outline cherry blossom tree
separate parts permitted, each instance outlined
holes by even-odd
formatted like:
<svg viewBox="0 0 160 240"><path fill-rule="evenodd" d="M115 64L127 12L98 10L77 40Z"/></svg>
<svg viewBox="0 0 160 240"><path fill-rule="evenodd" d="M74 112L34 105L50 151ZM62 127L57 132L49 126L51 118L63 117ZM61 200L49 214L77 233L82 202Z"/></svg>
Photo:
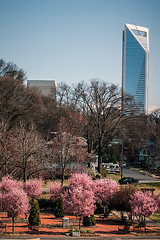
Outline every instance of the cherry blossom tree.
<svg viewBox="0 0 160 240"><path fill-rule="evenodd" d="M29 201L26 194L22 188L22 182L14 180L10 175L3 177L1 182L0 183L0 191L1 197L0 195L1 204L0 208L4 209L3 210L8 212L11 217L12 215L12 221L13 225L12 230L14 233L14 221L16 216L21 213L21 214L25 213L24 214L28 212L29 208Z"/></svg>
<svg viewBox="0 0 160 240"><path fill-rule="evenodd" d="M102 204L104 208L104 215L105 213L105 209L108 203L112 196L118 189L118 184L114 181L110 179L106 180L107 179L97 179L94 183L93 190L94 188L95 199L96 201L100 201Z"/></svg>
<svg viewBox="0 0 160 240"><path fill-rule="evenodd" d="M160 193L155 196L155 200L157 204L158 210L160 213Z"/></svg>
<svg viewBox="0 0 160 240"><path fill-rule="evenodd" d="M29 199L27 198L27 194L23 191L25 190L18 188L14 187L9 190L9 191L2 194L2 205L4 210L7 211L12 218L12 230L13 234L15 232L14 227L15 217L19 215L20 214L26 214L29 210Z"/></svg>
<svg viewBox="0 0 160 240"><path fill-rule="evenodd" d="M2 194L0 192L0 211L2 211Z"/></svg>
<svg viewBox="0 0 160 240"><path fill-rule="evenodd" d="M59 197L62 197L62 187L60 182L54 182L56 183L50 182L49 184L50 196L53 202L56 202Z"/></svg>
<svg viewBox="0 0 160 240"><path fill-rule="evenodd" d="M88 174L84 173L75 173L75 175L74 173L70 179L70 186L73 186L75 188L80 185L84 187L83 188L87 189L92 190L93 182L91 178Z"/></svg>
<svg viewBox="0 0 160 240"><path fill-rule="evenodd" d="M81 221L83 217L87 216L89 217L94 214L95 207L94 203L95 203L94 197L94 193L92 189L92 187L93 183L91 179L88 175L84 173L80 174L81 173L77 173L71 176L70 183L68 190L65 192L63 197L64 205L66 212L70 213L74 215L79 218L79 230L81 227Z"/></svg>
<svg viewBox="0 0 160 240"><path fill-rule="evenodd" d="M12 180L12 177L8 175L9 176L5 176L3 177L1 182L0 183L0 190L2 194L9 192L14 188L18 189L22 188L22 182L14 180L13 178Z"/></svg>
<svg viewBox="0 0 160 240"><path fill-rule="evenodd" d="M108 201L111 197L118 189L118 184L114 181L111 179L106 180L104 179L97 179L94 184L94 188L95 196L96 200Z"/></svg>
<svg viewBox="0 0 160 240"><path fill-rule="evenodd" d="M34 180L29 180L24 183L24 189L28 196L32 198L33 199L39 197L42 193L42 180L40 179L32 179Z"/></svg>
<svg viewBox="0 0 160 240"><path fill-rule="evenodd" d="M151 192L147 192L137 191L131 196L131 200L129 202L131 206L131 211L134 216L138 219L139 223L143 222L144 224L147 216L148 217L152 215L156 210L157 208L157 204L153 197Z"/></svg>

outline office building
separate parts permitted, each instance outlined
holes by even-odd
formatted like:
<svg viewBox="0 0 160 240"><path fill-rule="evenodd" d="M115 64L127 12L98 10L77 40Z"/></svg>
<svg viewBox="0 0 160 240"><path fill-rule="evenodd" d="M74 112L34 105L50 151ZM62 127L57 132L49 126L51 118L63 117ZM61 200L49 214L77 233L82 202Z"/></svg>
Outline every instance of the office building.
<svg viewBox="0 0 160 240"><path fill-rule="evenodd" d="M143 113L147 114L148 110L148 94L149 62L149 29L144 27L129 24L125 24L125 28L123 32L123 39L122 62L122 87L123 93L127 94L131 94L139 105L140 112Z"/></svg>
<svg viewBox="0 0 160 240"><path fill-rule="evenodd" d="M56 98L57 86L57 84L55 80L27 80L27 86L32 87L33 87L37 88L39 92L41 92L42 95L49 96L53 98Z"/></svg>

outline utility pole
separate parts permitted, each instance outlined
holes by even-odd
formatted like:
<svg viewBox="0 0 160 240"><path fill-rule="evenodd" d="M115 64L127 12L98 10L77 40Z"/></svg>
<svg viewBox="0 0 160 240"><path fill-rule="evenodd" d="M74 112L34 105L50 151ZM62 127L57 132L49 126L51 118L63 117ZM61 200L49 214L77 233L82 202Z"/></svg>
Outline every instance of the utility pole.
<svg viewBox="0 0 160 240"><path fill-rule="evenodd" d="M123 164L122 166L123 158L123 139L122 141L121 152L120 164L120 168L121 180L123 176Z"/></svg>

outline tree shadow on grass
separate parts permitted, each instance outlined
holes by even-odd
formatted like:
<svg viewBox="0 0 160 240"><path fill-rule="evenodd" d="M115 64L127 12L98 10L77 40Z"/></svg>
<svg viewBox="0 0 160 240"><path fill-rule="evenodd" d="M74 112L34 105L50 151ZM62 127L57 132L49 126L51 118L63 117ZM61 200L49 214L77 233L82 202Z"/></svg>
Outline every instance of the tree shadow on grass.
<svg viewBox="0 0 160 240"><path fill-rule="evenodd" d="M65 233L64 233L60 231L53 232L48 230L49 231L45 231L41 230L37 233L39 234L31 233L33 232L24 231L25 234L28 234L32 236L41 236L45 235L49 236L53 235L51 236L65 236Z"/></svg>
<svg viewBox="0 0 160 240"><path fill-rule="evenodd" d="M101 219L103 220L96 220L97 225L98 224L111 225L122 225L121 221L117 221L105 220Z"/></svg>

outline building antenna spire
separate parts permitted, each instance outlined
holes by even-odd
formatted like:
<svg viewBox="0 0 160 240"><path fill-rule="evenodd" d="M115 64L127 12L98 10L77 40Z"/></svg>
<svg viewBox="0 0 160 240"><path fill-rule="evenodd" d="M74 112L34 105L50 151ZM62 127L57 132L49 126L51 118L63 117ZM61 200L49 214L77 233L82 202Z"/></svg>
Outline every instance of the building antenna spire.
<svg viewBox="0 0 160 240"><path fill-rule="evenodd" d="M136 24L135 25L135 20L134 22L133 18L131 18L132 21L135 26L136 29L140 36L140 33Z"/></svg>

